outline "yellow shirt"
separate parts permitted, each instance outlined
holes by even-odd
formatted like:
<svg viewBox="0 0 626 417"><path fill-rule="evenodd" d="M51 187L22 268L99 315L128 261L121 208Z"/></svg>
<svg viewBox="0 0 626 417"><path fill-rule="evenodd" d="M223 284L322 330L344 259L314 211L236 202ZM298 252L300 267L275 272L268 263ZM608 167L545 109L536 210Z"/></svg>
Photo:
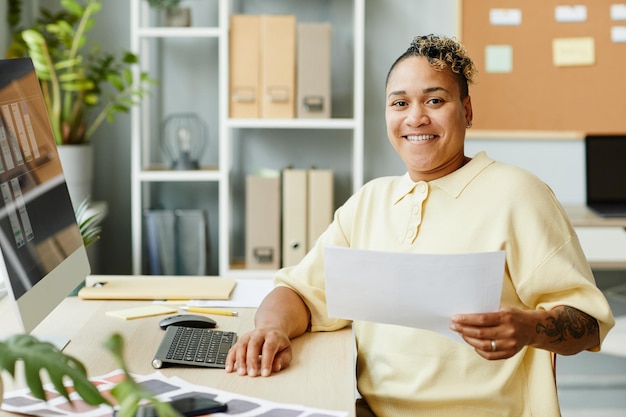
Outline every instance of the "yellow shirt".
<svg viewBox="0 0 626 417"><path fill-rule="evenodd" d="M289 286L301 294L311 311L311 331L330 331L349 325L349 321L327 317L324 290L323 258L325 245L340 245L354 248L419 253L458 253L506 250L506 261L501 304L520 309L549 309L564 304L584 311L599 320L601 341L615 322L607 301L598 289L576 235L556 198L548 186L526 171L490 159L481 152L461 169L435 181L414 183L408 175L375 179L364 186L336 211L334 221L319 239L316 245L297 266L283 269L276 275L276 284ZM551 417L560 415L550 352L527 347L508 360L489 361L481 357L468 345L456 342L431 331L369 322L353 322L357 346L357 387L378 417L394 416ZM415 271L415 279L419 279L419 271Z"/></svg>

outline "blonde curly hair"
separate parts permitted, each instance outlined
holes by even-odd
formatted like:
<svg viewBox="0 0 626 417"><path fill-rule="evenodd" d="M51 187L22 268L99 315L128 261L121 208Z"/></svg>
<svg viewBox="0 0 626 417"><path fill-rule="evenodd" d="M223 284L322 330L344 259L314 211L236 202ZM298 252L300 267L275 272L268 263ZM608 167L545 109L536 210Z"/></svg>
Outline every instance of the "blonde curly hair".
<svg viewBox="0 0 626 417"><path fill-rule="evenodd" d="M426 57L431 67L439 71L449 68L455 75L458 81L461 93L461 98L465 98L469 93L468 84L474 83L474 77L477 71L473 61L469 57L463 45L453 38L431 34L427 35L419 36L414 37L408 49L401 55L395 61L388 72L385 85L387 85L391 73L398 63L409 57L417 57L421 56Z"/></svg>

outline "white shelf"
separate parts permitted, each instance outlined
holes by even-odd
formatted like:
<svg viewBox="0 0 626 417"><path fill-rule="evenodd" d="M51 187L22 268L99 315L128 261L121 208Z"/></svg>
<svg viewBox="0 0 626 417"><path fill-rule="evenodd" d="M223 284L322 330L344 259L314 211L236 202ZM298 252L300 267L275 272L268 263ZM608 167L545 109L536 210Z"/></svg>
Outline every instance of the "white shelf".
<svg viewBox="0 0 626 417"><path fill-rule="evenodd" d="M218 184L218 213L212 213L220 220L213 222L218 224L217 242L211 242L211 250L218 250L218 275L239 278L271 278L275 271L243 269L233 254L233 223L243 219L234 219L232 183L234 156L246 143L235 144L234 137L238 132L256 129L265 130L305 130L337 132L342 140L346 136L345 132L351 133L351 178L352 192L361 187L363 181L364 69L364 42L365 0L336 0L338 5L343 1L349 9L340 4L343 11L351 10L353 31L346 36L352 36L353 55L350 60L353 70L353 74L347 74L352 80L352 92L353 114L346 118L312 119L229 119L229 64L229 41L228 37L231 13L239 13L245 3L228 0L210 0L218 14L216 27L191 27L185 28L151 27L147 24L152 13L145 0L131 0L130 8L131 34L131 50L138 53L143 70L152 73L152 67L161 68L157 50L160 43L151 40L177 39L176 46L203 45L203 38L217 42L217 72L206 76L220 81L217 87L218 104L217 109L218 162L215 169L203 169L195 171L180 171L164 169L151 161L155 151L150 149L151 137L150 129L154 129L155 121L151 120L150 97L141 108L134 107L131 111L131 195L133 274L142 274L142 235L142 212L149 207L152 184L161 183L177 183L177 193L189 182ZM287 9L310 8L314 1L302 7L291 0L283 0ZM320 7L332 7L336 5L321 1ZM200 87L206 79L198 79L197 83ZM299 146L294 139L295 150Z"/></svg>
<svg viewBox="0 0 626 417"><path fill-rule="evenodd" d="M355 119L340 119L335 119L228 119L226 122L227 127L237 129L317 129L321 130L325 129L332 130L354 130L359 122Z"/></svg>
<svg viewBox="0 0 626 417"><path fill-rule="evenodd" d="M138 180L144 182L187 182L206 181L210 182L214 181L219 182L222 178L222 173L218 170L201 170L185 171L161 170L156 171L152 170L145 170L138 173Z"/></svg>
<svg viewBox="0 0 626 417"><path fill-rule="evenodd" d="M137 29L137 36L143 38L194 38L192 37L201 38L219 38L223 33L222 28L200 27L171 28L159 27L143 27Z"/></svg>

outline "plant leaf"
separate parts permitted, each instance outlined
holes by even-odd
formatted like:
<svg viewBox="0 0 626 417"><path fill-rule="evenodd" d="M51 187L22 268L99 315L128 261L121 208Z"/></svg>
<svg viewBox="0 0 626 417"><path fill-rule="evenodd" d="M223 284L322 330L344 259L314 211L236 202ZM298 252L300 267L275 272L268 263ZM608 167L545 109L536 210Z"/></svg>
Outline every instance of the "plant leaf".
<svg viewBox="0 0 626 417"><path fill-rule="evenodd" d="M89 405L110 404L89 380L84 367L78 360L60 351L51 343L40 341L36 338L27 334L18 334L0 342L0 368L10 370L15 368L15 363L19 360L23 361L26 381L29 388L35 397L42 400L46 400L40 375L42 370L46 371L51 381L59 393L71 403L68 390L63 383L64 377L68 377L74 384L74 389Z"/></svg>

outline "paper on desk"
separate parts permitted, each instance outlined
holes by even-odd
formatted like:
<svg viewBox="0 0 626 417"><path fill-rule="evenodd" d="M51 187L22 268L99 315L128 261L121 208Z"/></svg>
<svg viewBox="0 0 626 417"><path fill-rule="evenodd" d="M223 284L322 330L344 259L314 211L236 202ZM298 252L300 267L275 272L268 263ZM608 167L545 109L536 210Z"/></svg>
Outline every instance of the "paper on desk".
<svg viewBox="0 0 626 417"><path fill-rule="evenodd" d="M203 307L258 307L263 299L274 287L272 279L262 279L237 279L237 284L234 289L229 300L190 300L187 304L188 306Z"/></svg>
<svg viewBox="0 0 626 417"><path fill-rule="evenodd" d="M502 287L505 255L504 251L466 254L414 254L365 250L328 246L325 253L326 296L329 316L347 319L370 321L432 330L458 341L462 340L457 333L449 330L450 318L454 313L472 313L498 311Z"/></svg>

